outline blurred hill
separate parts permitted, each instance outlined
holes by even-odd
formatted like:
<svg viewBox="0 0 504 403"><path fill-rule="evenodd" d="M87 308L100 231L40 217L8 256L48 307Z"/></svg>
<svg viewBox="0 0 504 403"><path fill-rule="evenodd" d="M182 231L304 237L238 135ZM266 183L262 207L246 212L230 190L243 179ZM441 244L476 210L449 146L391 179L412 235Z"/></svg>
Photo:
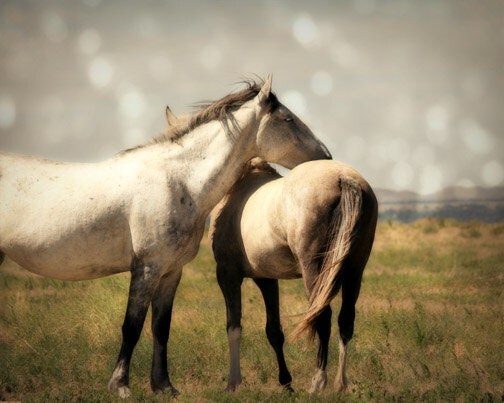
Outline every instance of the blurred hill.
<svg viewBox="0 0 504 403"><path fill-rule="evenodd" d="M455 219L460 220L476 220L488 222L504 222L504 187L468 187L452 186L432 194L423 195L410 191L397 191L379 188L375 190L380 206L380 219L393 219L407 222L426 217Z"/></svg>

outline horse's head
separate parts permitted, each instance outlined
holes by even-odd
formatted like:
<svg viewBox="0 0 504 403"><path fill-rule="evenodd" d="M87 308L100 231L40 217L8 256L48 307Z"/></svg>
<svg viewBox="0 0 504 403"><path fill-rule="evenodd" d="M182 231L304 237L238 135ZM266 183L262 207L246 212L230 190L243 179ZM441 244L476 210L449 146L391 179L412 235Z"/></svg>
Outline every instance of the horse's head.
<svg viewBox="0 0 504 403"><path fill-rule="evenodd" d="M326 147L298 117L279 101L275 95L271 92L272 76L268 75L254 101L258 116L260 120L256 136L255 148L256 155L267 161L280 164L288 168L292 168L306 161L322 159L331 159L331 155Z"/></svg>
<svg viewBox="0 0 504 403"><path fill-rule="evenodd" d="M241 110L244 115L233 120L232 126L241 129L253 122L253 132L248 139L252 148L249 150L252 156L259 157L266 161L279 164L288 168L292 168L306 161L325 159L331 159L331 155L326 147L299 118L278 100L275 94L271 91L272 77L268 75L262 86L250 81L246 90L226 96L220 100L206 105L196 113L180 116L176 116L168 106L166 110L166 117L170 132L176 132L177 127L186 127L192 124L196 125L200 121L208 121L214 119L219 119L223 121L230 116L229 112Z"/></svg>

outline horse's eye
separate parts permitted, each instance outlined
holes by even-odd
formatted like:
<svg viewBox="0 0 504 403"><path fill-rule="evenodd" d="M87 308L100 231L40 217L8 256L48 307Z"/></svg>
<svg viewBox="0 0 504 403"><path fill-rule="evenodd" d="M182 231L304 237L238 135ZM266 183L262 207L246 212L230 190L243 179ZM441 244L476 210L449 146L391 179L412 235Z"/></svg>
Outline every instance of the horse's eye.
<svg viewBox="0 0 504 403"><path fill-rule="evenodd" d="M293 118L289 116L285 118L284 119L285 122L289 122L293 121Z"/></svg>

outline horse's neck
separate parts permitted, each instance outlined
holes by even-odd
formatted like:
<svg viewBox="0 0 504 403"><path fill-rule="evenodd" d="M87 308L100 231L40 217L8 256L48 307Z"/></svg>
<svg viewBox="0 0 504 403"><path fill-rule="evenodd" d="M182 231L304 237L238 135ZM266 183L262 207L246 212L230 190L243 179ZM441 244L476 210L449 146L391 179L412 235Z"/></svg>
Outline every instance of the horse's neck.
<svg viewBox="0 0 504 403"><path fill-rule="evenodd" d="M188 169L188 188L199 205L199 209L205 216L209 214L211 210L225 195L242 174L244 167L253 154L251 142L252 125L241 122L237 119L234 124L229 123L230 132L219 122L215 121L201 126L182 138L181 146L188 151L187 155Z"/></svg>

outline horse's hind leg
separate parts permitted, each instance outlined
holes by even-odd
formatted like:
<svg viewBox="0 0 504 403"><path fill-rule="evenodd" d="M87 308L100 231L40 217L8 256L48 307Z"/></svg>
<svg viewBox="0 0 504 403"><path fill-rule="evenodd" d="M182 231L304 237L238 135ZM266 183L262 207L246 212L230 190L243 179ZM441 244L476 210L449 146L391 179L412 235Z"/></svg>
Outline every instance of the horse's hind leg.
<svg viewBox="0 0 504 403"><path fill-rule="evenodd" d="M317 334L319 341L319 346L317 354L317 371L312 379L312 384L310 388L309 393L321 392L325 387L327 383L327 376L326 369L328 358L328 349L331 330L331 321L332 311L330 306L328 304L320 314L315 325Z"/></svg>
<svg viewBox="0 0 504 403"><path fill-rule="evenodd" d="M227 391L235 391L242 381L240 366L241 319L241 286L243 278L237 269L232 268L228 269L224 264L217 263L217 276L218 282L225 299L227 319L227 332L229 347L229 371Z"/></svg>
<svg viewBox="0 0 504 403"><path fill-rule="evenodd" d="M279 383L287 390L292 391L291 382L292 382L292 378L285 361L283 349L284 339L284 334L281 327L279 309L279 296L278 281L273 279L254 279L262 294L265 304L267 316L266 327L266 332L269 343L273 348L276 354L279 370Z"/></svg>
<svg viewBox="0 0 504 403"><path fill-rule="evenodd" d="M138 341L142 330L149 304L159 281L159 269L154 266L148 266L138 261L134 261L132 265L130 287L127 308L124 321L122 327L122 344L117 362L111 378L108 384L109 390L118 392L119 396L123 399L131 395L128 387L129 381L129 367L133 351Z"/></svg>
<svg viewBox="0 0 504 403"><path fill-rule="evenodd" d="M153 348L153 357L151 375L151 388L155 393L167 391L171 393L175 398L179 393L171 383L169 377L168 368L167 345L169 337L173 302L178 285L180 281L182 270L180 270L171 271L166 275L162 277L152 299L152 318Z"/></svg>
<svg viewBox="0 0 504 403"><path fill-rule="evenodd" d="M0 265L2 264L5 257L5 255L1 250L0 252Z"/></svg>
<svg viewBox="0 0 504 403"><path fill-rule="evenodd" d="M318 338L319 344L317 355L317 369L315 374L312 378L312 381L309 393L321 392L327 385L327 374L326 370L328 359L329 339L330 341L331 330L332 310L329 304L319 313L314 325L315 331ZM301 265L303 268L303 279L306 292L309 299L314 290L315 281L319 272L319 265L312 262L308 263L302 261ZM313 254L308 254L305 256L313 256Z"/></svg>
<svg viewBox="0 0 504 403"><path fill-rule="evenodd" d="M342 285L342 304L338 318L339 332L339 358L337 375L335 381L335 386L336 390L341 391L345 390L347 386L346 367L346 362L347 346L353 336L354 331L355 311L355 305L359 296L362 274L362 270L353 270L355 267L352 267L344 273Z"/></svg>

